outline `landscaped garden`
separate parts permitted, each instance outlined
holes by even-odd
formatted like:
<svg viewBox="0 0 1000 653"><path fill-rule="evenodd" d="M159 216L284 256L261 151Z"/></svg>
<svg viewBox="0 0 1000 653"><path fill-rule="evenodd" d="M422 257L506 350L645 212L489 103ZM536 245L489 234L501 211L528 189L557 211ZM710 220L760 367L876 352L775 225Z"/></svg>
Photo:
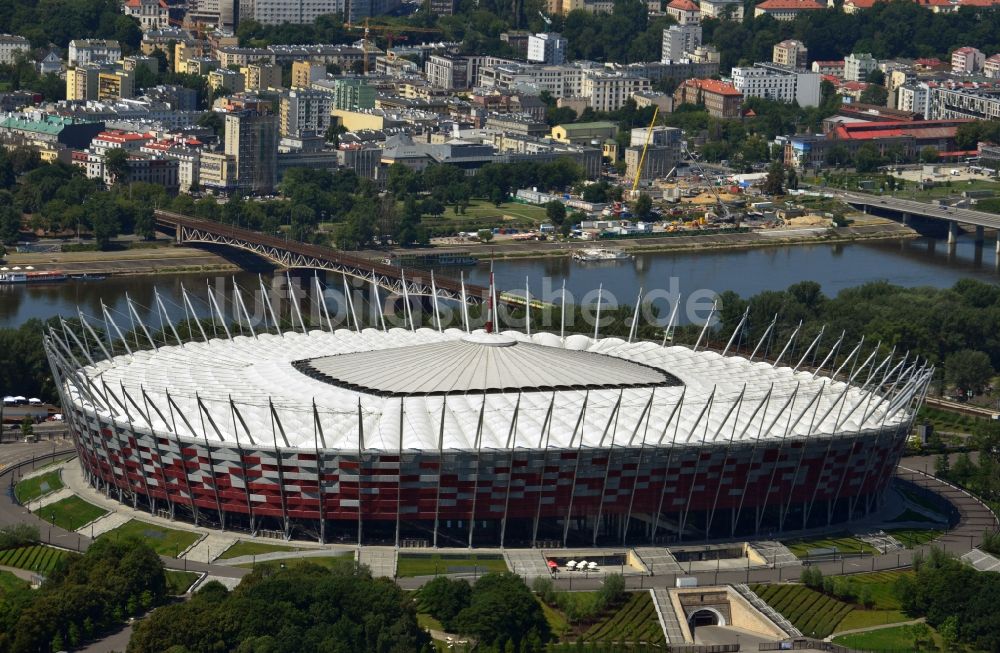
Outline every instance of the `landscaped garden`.
<svg viewBox="0 0 1000 653"><path fill-rule="evenodd" d="M873 547L855 538L845 534L841 536L836 536L802 539L784 542L785 546L795 555L801 559L812 557L810 552L817 551L831 551L835 550L837 555L855 555L864 553L873 554L878 553Z"/></svg>
<svg viewBox="0 0 1000 653"><path fill-rule="evenodd" d="M245 556L256 555L279 552L289 552L299 550L295 547L286 545L265 543L261 542L240 540L224 551L219 557L220 560L226 560Z"/></svg>
<svg viewBox="0 0 1000 653"><path fill-rule="evenodd" d="M810 637L823 638L837 632L906 621L908 617L900 610L900 604L892 589L899 577L913 574L907 571L890 571L850 576L824 577L815 569L807 568L803 573L804 584L759 584L751 587L763 600L783 615L805 635Z"/></svg>
<svg viewBox="0 0 1000 653"><path fill-rule="evenodd" d="M836 637L832 640L836 644L854 649L869 651L883 651L891 653L896 653L904 651L910 652L946 650L939 646L940 638L933 629L925 624L920 623L880 629Z"/></svg>
<svg viewBox="0 0 1000 653"><path fill-rule="evenodd" d="M507 572L507 567L502 555L478 554L458 554L454 555L444 554L422 554L400 553L397 562L397 577L406 577L464 573L481 575L492 572Z"/></svg>
<svg viewBox="0 0 1000 653"><path fill-rule="evenodd" d="M273 567L278 568L296 568L305 565L316 565L327 568L332 569L339 567L344 564L353 562L353 553L343 553L326 556L291 558L258 562L242 563L234 566L241 568Z"/></svg>
<svg viewBox="0 0 1000 653"><path fill-rule="evenodd" d="M188 590L198 578L198 574L194 572L166 569L165 574L169 593L173 595L180 595L186 593Z"/></svg>
<svg viewBox="0 0 1000 653"><path fill-rule="evenodd" d="M602 642L609 643L632 642L642 642L659 645L666 645L665 640L650 593L645 591L631 593L625 604L615 612L593 624L579 639L585 642Z"/></svg>
<svg viewBox="0 0 1000 653"><path fill-rule="evenodd" d="M41 475L22 480L15 487L15 494L17 501L23 505L40 497L51 492L61 489L63 486L59 470L54 470Z"/></svg>
<svg viewBox="0 0 1000 653"><path fill-rule="evenodd" d="M47 574L62 560L75 554L57 548L41 545L28 545L0 551L0 565L22 569L42 574Z"/></svg>
<svg viewBox="0 0 1000 653"><path fill-rule="evenodd" d="M176 557L197 541L199 536L194 532L182 530L170 529L137 520L132 520L106 533L100 537L125 538L135 537L147 543L157 554L167 556Z"/></svg>
<svg viewBox="0 0 1000 653"><path fill-rule="evenodd" d="M34 513L44 521L69 531L74 531L108 513L106 510L83 500L77 496L73 495L45 506Z"/></svg>

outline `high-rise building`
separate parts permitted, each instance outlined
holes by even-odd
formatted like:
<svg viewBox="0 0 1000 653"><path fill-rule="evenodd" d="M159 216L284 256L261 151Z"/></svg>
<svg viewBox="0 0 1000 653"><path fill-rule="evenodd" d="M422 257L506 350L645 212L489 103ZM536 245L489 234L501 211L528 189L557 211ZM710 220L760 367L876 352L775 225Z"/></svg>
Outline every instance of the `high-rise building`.
<svg viewBox="0 0 1000 653"><path fill-rule="evenodd" d="M111 72L101 72L98 76L98 91L97 98L100 100L113 100L130 98L134 96L134 77L133 73L121 70Z"/></svg>
<svg viewBox="0 0 1000 653"><path fill-rule="evenodd" d="M687 53L692 52L702 44L702 28L699 22L680 25L672 25L663 31L661 61L665 62L678 61L685 58Z"/></svg>
<svg viewBox="0 0 1000 653"><path fill-rule="evenodd" d="M103 67L98 64L87 64L68 69L66 73L66 99L73 101L83 101L97 99L99 78Z"/></svg>
<svg viewBox="0 0 1000 653"><path fill-rule="evenodd" d="M332 93L332 108L355 111L375 108L376 89L358 78L342 78L334 80L330 86Z"/></svg>
<svg viewBox="0 0 1000 653"><path fill-rule="evenodd" d="M225 121L224 153L233 158L236 190L251 194L268 194L273 192L276 183L277 163L277 149L279 138L277 119L274 115L255 110L245 110L226 114Z"/></svg>
<svg viewBox="0 0 1000 653"><path fill-rule="evenodd" d="M529 36L528 42L527 57L528 61L550 64L561 64L565 62L568 40L557 33L540 33Z"/></svg>
<svg viewBox="0 0 1000 653"><path fill-rule="evenodd" d="M316 90L304 90L298 89L284 92L280 101L280 131L282 136L298 138L306 136L323 135L331 123L330 111L332 102L329 94Z"/></svg>
<svg viewBox="0 0 1000 653"><path fill-rule="evenodd" d="M777 64L792 67L798 69L806 69L808 62L808 50L802 42L794 39L788 39L780 42L774 46L773 51L772 61Z"/></svg>
<svg viewBox="0 0 1000 653"><path fill-rule="evenodd" d="M974 73L982 69L985 59L984 53L973 47L966 46L958 48L952 53L951 62L952 72L960 74Z"/></svg>
<svg viewBox="0 0 1000 653"><path fill-rule="evenodd" d="M345 14L348 3L343 0L254 0L249 6L245 3L240 3L241 19L251 18L263 24L274 25L279 25L283 23L296 24L312 24L318 16L330 14ZM244 10L250 10L251 14Z"/></svg>

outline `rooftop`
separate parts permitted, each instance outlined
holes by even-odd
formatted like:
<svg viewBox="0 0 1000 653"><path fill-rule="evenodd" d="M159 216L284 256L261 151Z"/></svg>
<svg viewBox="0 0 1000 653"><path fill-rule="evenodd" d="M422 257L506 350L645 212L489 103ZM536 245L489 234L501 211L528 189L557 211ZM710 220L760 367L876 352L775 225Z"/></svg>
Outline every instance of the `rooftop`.
<svg viewBox="0 0 1000 653"><path fill-rule="evenodd" d="M695 87L703 91L720 95L731 96L742 96L742 93L736 89L733 85L718 80L708 79L689 79L684 82L684 86Z"/></svg>
<svg viewBox="0 0 1000 653"><path fill-rule="evenodd" d="M700 8L691 0L672 0L666 7L671 8L681 11L697 12Z"/></svg>
<svg viewBox="0 0 1000 653"><path fill-rule="evenodd" d="M764 0L766 1L755 6L757 9L768 10L815 10L824 9L825 5L819 3L814 0Z"/></svg>

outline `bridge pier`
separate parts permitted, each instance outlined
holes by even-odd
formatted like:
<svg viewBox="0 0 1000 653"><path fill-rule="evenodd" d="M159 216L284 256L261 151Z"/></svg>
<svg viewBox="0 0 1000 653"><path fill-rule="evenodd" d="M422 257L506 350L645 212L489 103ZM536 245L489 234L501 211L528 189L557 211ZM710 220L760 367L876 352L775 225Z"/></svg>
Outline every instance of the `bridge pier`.
<svg viewBox="0 0 1000 653"><path fill-rule="evenodd" d="M957 243L958 233L958 227L957 222L953 221L949 221L948 226L948 245L951 246L955 245Z"/></svg>
<svg viewBox="0 0 1000 653"><path fill-rule="evenodd" d="M905 226L909 226L911 218L911 215L907 212L903 212L901 216L901 220L903 225Z"/></svg>
<svg viewBox="0 0 1000 653"><path fill-rule="evenodd" d="M984 243L984 227L980 225L975 227L975 243L980 246Z"/></svg>
<svg viewBox="0 0 1000 653"><path fill-rule="evenodd" d="M998 257L998 260L1000 260L1000 230L998 230L997 233L997 238L995 246L995 251Z"/></svg>

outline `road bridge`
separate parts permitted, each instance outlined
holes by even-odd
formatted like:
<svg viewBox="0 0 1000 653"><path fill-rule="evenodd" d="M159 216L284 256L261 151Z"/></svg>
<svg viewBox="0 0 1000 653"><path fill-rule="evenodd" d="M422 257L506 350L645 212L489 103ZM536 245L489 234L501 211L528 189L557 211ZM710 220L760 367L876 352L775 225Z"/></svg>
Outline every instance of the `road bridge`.
<svg viewBox="0 0 1000 653"><path fill-rule="evenodd" d="M975 227L977 242L983 242L983 233L986 228L1000 230L1000 215L971 209L954 207L889 196L847 192L837 192L838 196L850 205L861 208L867 212L874 210L892 213L900 216L904 224L913 216L946 221L948 225L948 244L954 244L958 235L958 224L965 224ZM996 247L1000 255L1000 237L998 237Z"/></svg>
<svg viewBox="0 0 1000 653"><path fill-rule="evenodd" d="M175 242L223 245L251 252L287 269L310 269L345 275L373 283L399 296L430 296L475 304L485 303L489 295L489 288L461 282L452 278L431 275L425 271L402 268L321 246L308 244L213 221L191 217L157 209L154 216L159 226L175 230ZM516 303L518 298L504 294L499 300Z"/></svg>

